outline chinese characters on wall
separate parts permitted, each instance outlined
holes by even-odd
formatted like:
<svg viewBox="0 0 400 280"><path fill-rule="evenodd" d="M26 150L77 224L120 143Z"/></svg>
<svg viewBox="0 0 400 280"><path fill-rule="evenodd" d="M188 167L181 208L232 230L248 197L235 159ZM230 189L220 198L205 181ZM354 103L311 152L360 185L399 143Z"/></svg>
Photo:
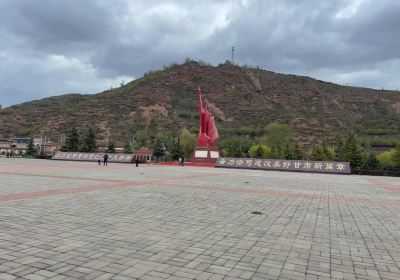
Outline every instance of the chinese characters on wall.
<svg viewBox="0 0 400 280"><path fill-rule="evenodd" d="M56 152L56 153L52 158L52 159L59 160L63 160L84 161L96 161L100 159L102 160L103 158L103 154L99 153L91 153L71 152ZM133 161L133 156L135 155L129 154L109 154L108 157L108 161L111 162L129 163Z"/></svg>
<svg viewBox="0 0 400 280"><path fill-rule="evenodd" d="M269 159L260 159L238 158L219 158L216 163L216 167L236 168L251 169L273 170L286 171L312 172L321 173L349 174L350 174L350 166L348 162L319 161L295 160Z"/></svg>

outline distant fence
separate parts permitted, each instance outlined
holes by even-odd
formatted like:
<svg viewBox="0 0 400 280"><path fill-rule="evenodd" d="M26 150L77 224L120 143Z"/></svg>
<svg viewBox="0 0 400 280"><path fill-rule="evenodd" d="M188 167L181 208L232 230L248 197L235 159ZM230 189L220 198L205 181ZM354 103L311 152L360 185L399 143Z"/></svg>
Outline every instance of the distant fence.
<svg viewBox="0 0 400 280"><path fill-rule="evenodd" d="M396 170L384 170L378 169L380 170L375 170L357 169L354 168L350 170L352 174L361 175L381 176L387 176L400 177L400 171Z"/></svg>

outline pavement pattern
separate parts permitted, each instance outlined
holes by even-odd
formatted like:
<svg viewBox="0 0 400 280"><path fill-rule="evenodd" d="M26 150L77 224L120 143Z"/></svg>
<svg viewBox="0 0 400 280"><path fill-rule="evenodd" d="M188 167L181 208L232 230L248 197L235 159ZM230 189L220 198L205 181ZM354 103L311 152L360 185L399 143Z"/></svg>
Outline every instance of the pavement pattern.
<svg viewBox="0 0 400 280"><path fill-rule="evenodd" d="M244 170L145 165L109 164L108 168L93 163L0 158L0 279L98 279L288 279L400 279L400 178L333 175Z"/></svg>

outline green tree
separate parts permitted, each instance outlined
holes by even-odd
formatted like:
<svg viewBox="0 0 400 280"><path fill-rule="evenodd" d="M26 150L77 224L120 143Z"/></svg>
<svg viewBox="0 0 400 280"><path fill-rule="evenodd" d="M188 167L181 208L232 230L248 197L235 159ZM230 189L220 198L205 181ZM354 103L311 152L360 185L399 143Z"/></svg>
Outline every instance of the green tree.
<svg viewBox="0 0 400 280"><path fill-rule="evenodd" d="M267 145L263 145L259 144L258 145L254 145L250 148L248 153L251 158L269 158L270 156L271 151Z"/></svg>
<svg viewBox="0 0 400 280"><path fill-rule="evenodd" d="M250 148L251 147L253 143L252 142L249 138L245 137L244 138L240 138L236 141L238 141L238 144L236 144L240 147L241 155L241 156L248 157L249 152Z"/></svg>
<svg viewBox="0 0 400 280"><path fill-rule="evenodd" d="M30 138L27 148L26 153L27 156L32 157L36 156L37 152L37 151L35 147L33 142L33 138Z"/></svg>
<svg viewBox="0 0 400 280"><path fill-rule="evenodd" d="M258 146L255 152L255 157L258 158L263 158L263 151L261 145L258 145ZM250 155L250 152L251 148L250 148L249 153Z"/></svg>
<svg viewBox="0 0 400 280"><path fill-rule="evenodd" d="M223 149L220 149L221 155L222 157L226 157L230 156L230 152L229 149L225 148L221 148Z"/></svg>
<svg viewBox="0 0 400 280"><path fill-rule="evenodd" d="M380 165L385 168L394 168L394 163L393 159L395 151L393 148L392 150L381 153L377 155L377 160L378 160Z"/></svg>
<svg viewBox="0 0 400 280"><path fill-rule="evenodd" d="M277 147L280 146L286 146L287 142L288 144L292 138L290 128L285 124L281 124L277 122L273 122L273 123L267 125L266 130L266 141L268 145Z"/></svg>
<svg viewBox="0 0 400 280"><path fill-rule="evenodd" d="M271 148L270 157L272 159L277 159L281 158L281 154L279 150L276 146L272 146Z"/></svg>
<svg viewBox="0 0 400 280"><path fill-rule="evenodd" d="M126 140L124 143L124 153L128 154L132 153L132 147L129 140Z"/></svg>
<svg viewBox="0 0 400 280"><path fill-rule="evenodd" d="M182 147L180 141L180 137L178 136L176 140L173 140L171 147L170 153L172 160L178 160L180 156L181 158L183 155Z"/></svg>
<svg viewBox="0 0 400 280"><path fill-rule="evenodd" d="M239 157L244 157L248 156L249 150L250 148L253 144L251 140L246 137L239 137L235 138L230 138L222 140L218 142L218 146L222 152L223 150L224 156Z"/></svg>
<svg viewBox="0 0 400 280"><path fill-rule="evenodd" d="M144 130L140 130L136 132L135 136L135 140L136 147L134 148L140 148L146 146L147 142L149 138L147 132Z"/></svg>
<svg viewBox="0 0 400 280"><path fill-rule="evenodd" d="M335 156L335 155L334 151L332 147L328 146L326 139L324 139L321 144L321 150L323 155L323 159L321 160L329 161L334 160Z"/></svg>
<svg viewBox="0 0 400 280"><path fill-rule="evenodd" d="M400 143L398 143L394 149L392 157L393 165L395 168L400 169Z"/></svg>
<svg viewBox="0 0 400 280"><path fill-rule="evenodd" d="M156 116L152 115L152 117L151 117L148 130L153 133L156 132L157 126L157 121Z"/></svg>
<svg viewBox="0 0 400 280"><path fill-rule="evenodd" d="M80 151L83 152L89 152L89 153L93 152L97 152L98 148L96 141L96 133L94 128L90 127L84 136L81 147Z"/></svg>
<svg viewBox="0 0 400 280"><path fill-rule="evenodd" d="M60 149L63 151L73 152L77 152L79 149L79 143L80 145L79 139L79 135L77 129L74 127L73 127L66 137L64 146Z"/></svg>
<svg viewBox="0 0 400 280"><path fill-rule="evenodd" d="M196 145L196 136L191 133L186 129L185 129L181 132L180 136L183 154L186 159L191 159L193 155Z"/></svg>
<svg viewBox="0 0 400 280"><path fill-rule="evenodd" d="M345 144L343 140L344 139L340 139L337 146L335 155L335 159L338 161L344 161L346 156L345 155L345 150L344 148Z"/></svg>
<svg viewBox="0 0 400 280"><path fill-rule="evenodd" d="M165 154L165 148L162 142L160 137L156 137L155 144L154 142L153 149L153 156L156 157L157 162L158 162L160 157L161 159Z"/></svg>
<svg viewBox="0 0 400 280"><path fill-rule="evenodd" d="M320 161L324 160L324 156L323 151L320 145L316 145L318 146L314 146L311 154L311 160Z"/></svg>
<svg viewBox="0 0 400 280"><path fill-rule="evenodd" d="M314 147L311 154L311 158L312 160L325 161L330 161L335 159L335 154L333 148L328 145L326 140L324 139L320 145Z"/></svg>
<svg viewBox="0 0 400 280"><path fill-rule="evenodd" d="M107 151L105 152L110 153L115 153L115 143L114 141L110 141L108 144Z"/></svg>
<svg viewBox="0 0 400 280"><path fill-rule="evenodd" d="M367 155L366 156L364 160L363 167L363 168L373 170L379 169L380 165L380 164L377 158L375 153L372 152Z"/></svg>
<svg viewBox="0 0 400 280"><path fill-rule="evenodd" d="M289 145L289 143L287 143L283 152L283 156L285 159L292 160L293 158L292 148Z"/></svg>
<svg viewBox="0 0 400 280"><path fill-rule="evenodd" d="M362 150L358 140L353 133L350 133L346 140L344 147L344 160L350 162L351 167L356 168L358 168L362 166L362 162L363 158L362 154Z"/></svg>
<svg viewBox="0 0 400 280"><path fill-rule="evenodd" d="M230 156L237 157L243 157L243 153L241 148L240 143L238 140L236 143L235 141L230 149Z"/></svg>
<svg viewBox="0 0 400 280"><path fill-rule="evenodd" d="M298 141L296 141L293 146L293 159L295 160L299 160L303 159L303 153L300 148L297 142Z"/></svg>
<svg viewBox="0 0 400 280"><path fill-rule="evenodd" d="M271 151L271 158L276 158L295 159L304 158L296 140L293 136L293 134L289 126L285 124L281 124L277 122L274 122L266 126L265 131L266 136L264 142L270 147Z"/></svg>

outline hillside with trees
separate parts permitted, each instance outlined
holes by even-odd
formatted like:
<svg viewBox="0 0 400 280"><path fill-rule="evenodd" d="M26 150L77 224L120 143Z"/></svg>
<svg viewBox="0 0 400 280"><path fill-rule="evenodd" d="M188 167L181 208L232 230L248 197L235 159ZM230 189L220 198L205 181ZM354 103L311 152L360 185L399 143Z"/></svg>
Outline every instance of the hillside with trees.
<svg viewBox="0 0 400 280"><path fill-rule="evenodd" d="M182 65L172 64L161 70L146 72L144 76L125 85L93 95L70 94L42 99L4 108L0 112L0 138L7 138L15 136L36 136L43 134L58 142L74 128L82 136L81 149L92 150L93 143L85 142L84 137L86 133L86 141L95 134L98 145L105 145L108 139L116 146L131 150L131 139L135 138L135 146L157 147L162 158L161 145L177 145L177 141L190 142L198 131L198 121L197 102L194 90L199 84L204 95L209 101L209 109L215 117L221 139L219 145L223 153L231 155L268 155L275 158L290 154L290 157L298 157L303 153L308 156L316 158L332 158L337 152L341 140L353 133L360 147L367 151L382 152L389 151L396 146L400 135L400 92L344 86L300 76L275 73L257 68L233 65L227 62L216 67L199 62L188 60ZM272 127L273 131L279 135L286 135L290 132L289 140L282 146L276 146L274 136L268 131L273 123L283 124L287 127ZM186 148L185 154L190 154L190 149ZM64 145L77 145L73 142Z"/></svg>

